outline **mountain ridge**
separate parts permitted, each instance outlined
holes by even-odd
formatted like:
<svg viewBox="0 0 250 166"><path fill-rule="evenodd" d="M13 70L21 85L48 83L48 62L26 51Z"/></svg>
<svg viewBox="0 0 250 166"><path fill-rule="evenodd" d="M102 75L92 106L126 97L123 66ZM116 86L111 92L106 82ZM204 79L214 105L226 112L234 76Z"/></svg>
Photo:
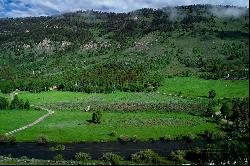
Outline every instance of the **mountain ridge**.
<svg viewBox="0 0 250 166"><path fill-rule="evenodd" d="M167 8L170 10L160 9L142 9L127 13L111 13L91 11L69 13L54 17L35 17L11 19L0 19L0 55L1 59L0 66L0 88L2 92L7 92L11 89L18 89L36 92L44 90L49 86L58 85L63 90L90 92L111 92L115 90L128 91L148 91L155 90L160 86L163 79L168 77L193 75L207 79L248 79L249 29L249 12L238 12L250 9L228 6L192 5ZM221 11L225 14L213 14L211 9L220 9L215 12ZM228 10L236 13L228 13Z"/></svg>

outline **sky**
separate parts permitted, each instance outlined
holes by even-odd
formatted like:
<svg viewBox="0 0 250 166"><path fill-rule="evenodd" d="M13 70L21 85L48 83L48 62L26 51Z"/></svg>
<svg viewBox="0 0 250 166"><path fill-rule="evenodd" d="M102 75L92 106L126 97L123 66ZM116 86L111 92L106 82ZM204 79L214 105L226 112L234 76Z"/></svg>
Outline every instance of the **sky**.
<svg viewBox="0 0 250 166"><path fill-rule="evenodd" d="M197 4L202 4L225 5L229 5L245 7L249 7L249 0L0 0L0 18L12 17L16 18L17 17L42 16L46 16L58 14L66 12L71 12L81 10L91 10L91 9L99 11L110 12L127 12L142 8L160 8L168 6L175 6Z"/></svg>

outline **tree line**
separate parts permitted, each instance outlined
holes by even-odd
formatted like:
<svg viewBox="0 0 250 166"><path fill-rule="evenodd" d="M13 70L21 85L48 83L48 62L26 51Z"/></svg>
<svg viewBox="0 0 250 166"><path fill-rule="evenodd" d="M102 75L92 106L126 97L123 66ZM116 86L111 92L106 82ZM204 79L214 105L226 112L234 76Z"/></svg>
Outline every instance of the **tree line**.
<svg viewBox="0 0 250 166"><path fill-rule="evenodd" d="M12 99L10 103L9 100L7 98L3 97L0 96L0 110L11 109L25 109L29 110L30 108L30 104L28 100L25 101L21 99L20 100L16 94L13 99Z"/></svg>

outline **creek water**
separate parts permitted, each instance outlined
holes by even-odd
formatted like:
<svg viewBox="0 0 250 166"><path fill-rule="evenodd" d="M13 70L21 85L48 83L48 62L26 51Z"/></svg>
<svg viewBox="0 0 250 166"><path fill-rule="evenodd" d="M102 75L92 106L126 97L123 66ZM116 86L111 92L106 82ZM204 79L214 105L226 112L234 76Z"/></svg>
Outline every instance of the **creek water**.
<svg viewBox="0 0 250 166"><path fill-rule="evenodd" d="M61 151L50 151L50 147L58 145L58 144L37 145L36 143L17 143L13 145L8 144L4 145L0 145L0 156L12 154L12 157L19 157L26 156L29 158L34 158L38 159L51 160L55 155L60 154L67 160L71 160L77 152L82 152L89 153L93 159L99 159L103 153L110 152L116 153L122 156L126 159L130 158L131 154L135 153L141 150L150 149L156 152L162 156L166 156L173 151L180 150L187 150L193 147L204 147L209 142L203 141L195 141L191 142L181 141L171 141L169 142L139 142L133 143L131 142L123 144L118 142L100 142L96 143L92 142L82 143L74 143L68 144L70 143L62 144L65 146L65 150Z"/></svg>

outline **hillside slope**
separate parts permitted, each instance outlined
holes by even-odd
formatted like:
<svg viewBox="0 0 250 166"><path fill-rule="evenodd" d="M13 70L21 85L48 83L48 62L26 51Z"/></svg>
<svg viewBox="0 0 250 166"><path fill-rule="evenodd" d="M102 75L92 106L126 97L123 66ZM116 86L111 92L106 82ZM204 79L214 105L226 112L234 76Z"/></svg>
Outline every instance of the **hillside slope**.
<svg viewBox="0 0 250 166"><path fill-rule="evenodd" d="M0 19L0 88L2 92L7 93L15 89L25 90L34 92L45 91L50 87L56 85L58 89L64 90L86 92L111 92L116 90L137 92L144 91L153 91L161 85L164 78L176 76L195 76L207 79L248 79L249 56L249 9L227 6L195 5L191 6L169 7L157 10L151 9L143 9L128 13L107 13L91 11L81 11L73 13L66 13L58 16L9 19Z"/></svg>

